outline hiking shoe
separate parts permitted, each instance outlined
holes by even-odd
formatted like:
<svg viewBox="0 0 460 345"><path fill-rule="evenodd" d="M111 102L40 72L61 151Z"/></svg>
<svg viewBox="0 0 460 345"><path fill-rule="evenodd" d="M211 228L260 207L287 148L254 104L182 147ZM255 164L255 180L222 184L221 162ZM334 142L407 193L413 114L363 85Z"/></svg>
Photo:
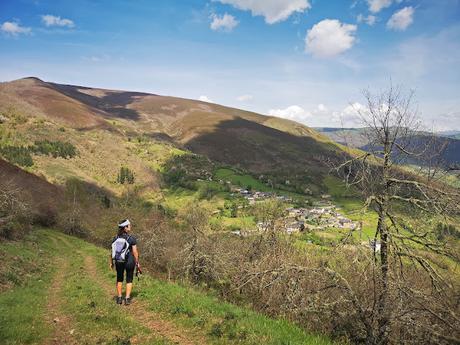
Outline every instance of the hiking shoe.
<svg viewBox="0 0 460 345"><path fill-rule="evenodd" d="M116 303L121 305L123 300L123 298L121 297L117 297L116 299Z"/></svg>
<svg viewBox="0 0 460 345"><path fill-rule="evenodd" d="M131 304L131 299L132 298L128 297L126 298L125 299L125 305L127 305Z"/></svg>

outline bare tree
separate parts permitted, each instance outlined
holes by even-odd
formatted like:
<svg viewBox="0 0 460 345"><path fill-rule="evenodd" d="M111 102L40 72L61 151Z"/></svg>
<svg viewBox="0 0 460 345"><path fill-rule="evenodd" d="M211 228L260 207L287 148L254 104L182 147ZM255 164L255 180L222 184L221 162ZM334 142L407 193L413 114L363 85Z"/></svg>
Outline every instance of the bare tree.
<svg viewBox="0 0 460 345"><path fill-rule="evenodd" d="M441 316L430 303L425 303L427 286L408 286L405 282L405 268L420 269L429 277L432 289L441 298L449 286L437 266L436 261L444 257L458 261L456 253L445 243L437 241L433 233L434 227L429 223L434 219L443 219L448 222L450 216L458 216L460 212L459 203L459 191L452 188L443 182L442 166L440 157L444 146L435 136L419 135L421 129L416 108L413 103L413 92L404 93L400 87L391 86L376 96L365 90L366 110L357 109L365 129L368 144L367 151L348 159L334 168L343 178L347 184L357 186L362 192L365 199L365 207L373 210L379 215L374 238L374 253L376 268L375 300L371 315L375 323L376 331L373 335L375 344L388 344L391 338L390 332L397 327L397 323L409 315L426 313L451 330L458 337L458 310L449 309L449 317ZM415 171L402 166L407 163L419 165L419 169ZM405 301L411 300L410 305L400 306L398 300L402 295ZM448 340L440 334L436 334L439 339Z"/></svg>
<svg viewBox="0 0 460 345"><path fill-rule="evenodd" d="M183 261L183 269L186 277L196 284L201 283L209 283L218 279L217 275L219 270L217 267L220 266L221 259L216 252L212 237L210 237L209 218L209 213L206 209L195 204L188 204L181 213L181 219L186 230L185 239L185 244L181 254Z"/></svg>

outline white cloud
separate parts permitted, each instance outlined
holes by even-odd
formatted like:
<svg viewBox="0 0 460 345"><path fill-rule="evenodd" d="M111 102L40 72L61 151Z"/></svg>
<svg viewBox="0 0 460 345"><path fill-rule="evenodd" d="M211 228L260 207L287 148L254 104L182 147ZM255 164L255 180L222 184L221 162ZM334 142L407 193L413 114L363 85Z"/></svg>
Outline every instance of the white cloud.
<svg viewBox="0 0 460 345"><path fill-rule="evenodd" d="M200 101L210 103L215 103L214 101L209 98L205 95L201 95L199 98Z"/></svg>
<svg viewBox="0 0 460 345"><path fill-rule="evenodd" d="M295 121L300 123L307 124L308 122L322 118L330 118L331 113L328 108L323 104L319 104L311 111L306 110L300 106L296 105L292 105L284 109L270 109L268 112L269 115L283 118Z"/></svg>
<svg viewBox="0 0 460 345"><path fill-rule="evenodd" d="M408 26L412 24L413 20L414 9L412 6L408 6L394 13L389 20L388 19L387 26L388 28L393 30L404 31Z"/></svg>
<svg viewBox="0 0 460 345"><path fill-rule="evenodd" d="M41 15L42 21L47 27L52 26L68 27L71 28L75 26L73 21L69 19L63 18L59 16L49 15Z"/></svg>
<svg viewBox="0 0 460 345"><path fill-rule="evenodd" d="M253 96L249 94L245 94L245 95L238 96L236 99L241 102L244 102L249 101L253 99Z"/></svg>
<svg viewBox="0 0 460 345"><path fill-rule="evenodd" d="M369 7L370 12L374 13L378 13L379 12L384 8L391 6L392 2L392 0L367 0Z"/></svg>
<svg viewBox="0 0 460 345"><path fill-rule="evenodd" d="M239 21L235 19L235 17L226 13L222 16L221 16L214 14L211 15L212 21L210 25L211 29L216 31L220 30L229 32L233 30L239 23Z"/></svg>
<svg viewBox="0 0 460 345"><path fill-rule="evenodd" d="M317 110L320 112L327 112L328 109L327 108L324 104L320 104L317 106Z"/></svg>
<svg viewBox="0 0 460 345"><path fill-rule="evenodd" d="M362 125L362 120L360 114L364 115L367 111L367 107L362 104L358 102L355 102L348 105L341 111L333 113L333 117L334 121L339 122L345 127L351 127L359 125Z"/></svg>
<svg viewBox="0 0 460 345"><path fill-rule="evenodd" d="M14 22L9 22L7 21L2 24L0 30L10 35L16 36L20 34L28 34L31 32L31 28L25 27L20 26L18 23Z"/></svg>
<svg viewBox="0 0 460 345"><path fill-rule="evenodd" d="M303 122L312 115L311 114L310 112L306 111L301 107L297 105L293 105L283 109L270 109L268 113L272 116L275 116L288 119L291 120L301 122Z"/></svg>
<svg viewBox="0 0 460 345"><path fill-rule="evenodd" d="M268 115L275 116L291 120L311 126L333 126L354 127L363 125L362 119L360 113L365 116L368 111L366 106L358 102L354 102L349 104L340 110L334 110L330 109L325 105L321 103L314 107L312 111L306 110L300 106L294 105L288 107L284 109L273 109L269 110Z"/></svg>
<svg viewBox="0 0 460 345"><path fill-rule="evenodd" d="M364 22L365 23L371 26L373 26L375 23L377 19L377 17L373 15L368 15L367 17L361 14L360 13L357 17L357 22L360 23Z"/></svg>
<svg viewBox="0 0 460 345"><path fill-rule="evenodd" d="M315 56L327 58L336 56L344 52L352 47L355 41L354 33L357 29L356 25L342 23L338 20L334 19L326 19L314 25L307 33L305 40L305 50Z"/></svg>
<svg viewBox="0 0 460 345"><path fill-rule="evenodd" d="M253 16L262 15L265 19L265 23L272 24L283 21L296 12L303 12L311 7L310 0L214 0L222 3L231 5L241 10L250 10Z"/></svg>

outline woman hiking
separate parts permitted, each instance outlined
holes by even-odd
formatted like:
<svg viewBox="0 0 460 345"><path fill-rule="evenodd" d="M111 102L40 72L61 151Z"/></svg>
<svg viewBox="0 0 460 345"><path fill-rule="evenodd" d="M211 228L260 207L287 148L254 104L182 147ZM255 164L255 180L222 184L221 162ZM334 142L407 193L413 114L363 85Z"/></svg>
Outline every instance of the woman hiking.
<svg viewBox="0 0 460 345"><path fill-rule="evenodd" d="M118 225L118 232L116 237L112 241L112 247L110 259L110 267L112 271L115 264L117 275L117 282L116 284L117 296L116 300L117 304L122 304L123 300L122 295L122 286L124 278L124 273L126 270L126 286L125 305L129 305L131 301L132 284L135 267L140 271L139 262L139 255L137 247L137 241L135 237L131 235L131 222L127 219L123 219Z"/></svg>

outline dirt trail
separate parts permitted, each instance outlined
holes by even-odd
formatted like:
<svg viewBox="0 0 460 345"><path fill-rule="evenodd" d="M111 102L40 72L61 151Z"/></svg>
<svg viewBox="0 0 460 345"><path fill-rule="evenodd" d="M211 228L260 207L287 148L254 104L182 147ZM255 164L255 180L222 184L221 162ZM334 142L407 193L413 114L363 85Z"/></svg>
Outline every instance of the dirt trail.
<svg viewBox="0 0 460 345"><path fill-rule="evenodd" d="M65 273L69 266L69 262L60 258L56 259L57 271L49 289L46 318L46 322L53 325L53 331L50 337L43 343L47 345L60 344L79 344L72 334L75 331L70 327L73 323L72 319L70 316L63 313L60 307L63 303L61 299L61 291L64 283Z"/></svg>
<svg viewBox="0 0 460 345"><path fill-rule="evenodd" d="M155 334L162 337L175 344L184 345L202 345L207 344L206 339L179 328L169 321L162 319L160 315L148 310L149 309L147 305L138 299L134 299L131 305L127 307L121 306L125 310L138 322L145 327L151 330ZM81 253L84 257L85 263L88 273L92 278L96 282L103 288L106 293L108 298L114 297L115 284L109 284L108 282L97 279L98 275L95 261L93 256ZM130 341L135 344L142 340L134 338Z"/></svg>

